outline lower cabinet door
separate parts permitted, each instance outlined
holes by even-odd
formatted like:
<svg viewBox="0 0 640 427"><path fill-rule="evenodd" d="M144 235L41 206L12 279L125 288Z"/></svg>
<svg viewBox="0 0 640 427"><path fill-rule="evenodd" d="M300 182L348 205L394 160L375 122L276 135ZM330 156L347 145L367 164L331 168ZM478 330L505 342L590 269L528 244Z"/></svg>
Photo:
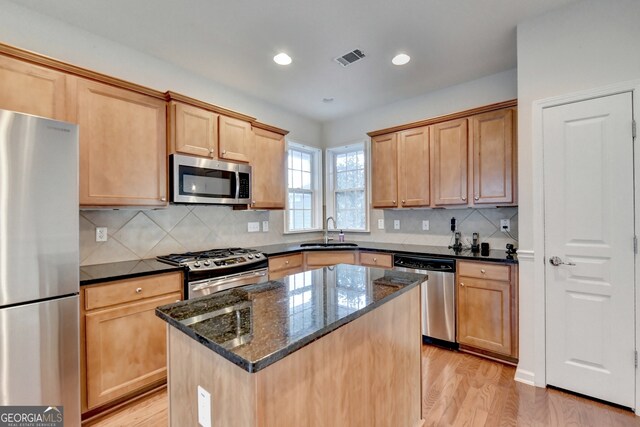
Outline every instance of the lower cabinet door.
<svg viewBox="0 0 640 427"><path fill-rule="evenodd" d="M511 310L511 286L509 282L477 279L460 276L458 280L458 343L467 345L493 352L508 355L512 355Z"/></svg>
<svg viewBox="0 0 640 427"><path fill-rule="evenodd" d="M166 323L155 316L155 308L181 299L181 294L178 292L154 298L146 299L110 308L87 312L85 317L86 341L86 356L87 408L91 409L114 400L166 378Z"/></svg>

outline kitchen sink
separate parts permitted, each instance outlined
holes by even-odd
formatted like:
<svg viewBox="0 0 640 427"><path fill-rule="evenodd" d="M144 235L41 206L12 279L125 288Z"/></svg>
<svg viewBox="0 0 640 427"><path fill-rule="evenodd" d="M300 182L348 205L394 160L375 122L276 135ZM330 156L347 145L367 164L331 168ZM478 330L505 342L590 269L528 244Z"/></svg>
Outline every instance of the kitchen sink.
<svg viewBox="0 0 640 427"><path fill-rule="evenodd" d="M354 243L339 242L321 243L314 242L310 242L308 243L304 243L300 244L300 247L357 247L358 245Z"/></svg>

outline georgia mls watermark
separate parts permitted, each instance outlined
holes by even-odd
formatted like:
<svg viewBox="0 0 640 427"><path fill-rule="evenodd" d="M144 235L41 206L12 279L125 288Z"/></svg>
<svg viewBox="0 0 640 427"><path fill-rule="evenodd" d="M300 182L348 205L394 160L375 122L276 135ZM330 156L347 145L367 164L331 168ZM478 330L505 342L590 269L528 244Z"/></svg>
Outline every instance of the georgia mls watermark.
<svg viewBox="0 0 640 427"><path fill-rule="evenodd" d="M0 427L63 427L64 423L63 410L63 406L0 406Z"/></svg>

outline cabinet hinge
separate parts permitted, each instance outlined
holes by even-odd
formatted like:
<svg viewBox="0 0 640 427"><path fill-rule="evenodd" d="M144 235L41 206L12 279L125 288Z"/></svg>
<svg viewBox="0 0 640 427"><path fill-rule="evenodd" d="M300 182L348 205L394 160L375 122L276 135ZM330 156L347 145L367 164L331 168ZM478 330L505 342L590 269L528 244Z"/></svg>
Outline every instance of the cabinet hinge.
<svg viewBox="0 0 640 427"><path fill-rule="evenodd" d="M636 122L634 119L632 122L632 136L635 141L636 135Z"/></svg>
<svg viewBox="0 0 640 427"><path fill-rule="evenodd" d="M636 349L634 359L634 365L636 369L638 366L638 352Z"/></svg>
<svg viewBox="0 0 640 427"><path fill-rule="evenodd" d="M634 235L633 241L634 249L634 254L638 254L638 241L637 236Z"/></svg>

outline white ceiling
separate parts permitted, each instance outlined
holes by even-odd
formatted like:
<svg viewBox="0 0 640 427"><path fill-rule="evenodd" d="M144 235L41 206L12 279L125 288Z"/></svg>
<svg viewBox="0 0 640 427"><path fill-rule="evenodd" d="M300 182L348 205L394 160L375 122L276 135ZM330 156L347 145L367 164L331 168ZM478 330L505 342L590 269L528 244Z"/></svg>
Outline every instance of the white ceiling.
<svg viewBox="0 0 640 427"><path fill-rule="evenodd" d="M516 24L527 18L559 7L574 0L357 0L57 0L15 0L18 4L183 67L206 77L290 110L320 121L330 120L515 67L516 63ZM344 69L332 59L358 47L368 56L364 59ZM293 57L293 64L286 67L276 65L271 58L281 50ZM402 67L391 65L391 58L398 52L408 53L412 58L410 63ZM322 98L336 98L331 104L322 103Z"/></svg>

